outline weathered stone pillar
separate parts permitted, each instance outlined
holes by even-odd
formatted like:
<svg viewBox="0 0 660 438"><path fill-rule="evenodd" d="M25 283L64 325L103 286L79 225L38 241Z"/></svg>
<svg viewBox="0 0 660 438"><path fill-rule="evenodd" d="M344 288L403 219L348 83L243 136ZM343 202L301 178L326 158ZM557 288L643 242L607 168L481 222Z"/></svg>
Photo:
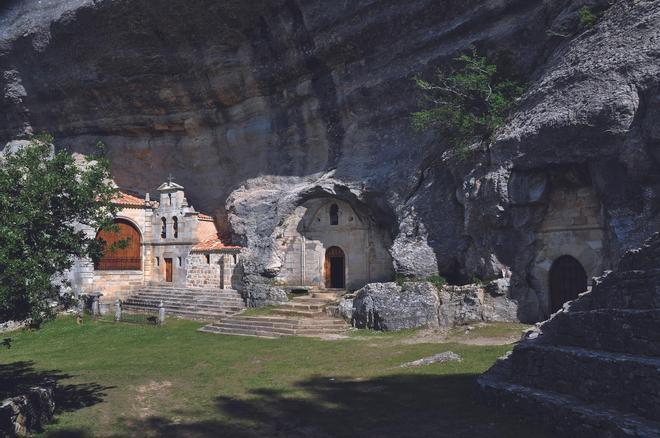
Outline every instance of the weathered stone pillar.
<svg viewBox="0 0 660 438"><path fill-rule="evenodd" d="M164 324L165 320L165 310L163 302L161 301L158 307L159 307L159 324Z"/></svg>
<svg viewBox="0 0 660 438"><path fill-rule="evenodd" d="M118 322L121 320L121 312L122 314L121 307L121 302L118 298L115 302L115 321Z"/></svg>
<svg viewBox="0 0 660 438"><path fill-rule="evenodd" d="M95 292L90 294L92 298L92 316L96 317L100 315L101 314L100 309L100 297L104 295L103 294L99 292Z"/></svg>

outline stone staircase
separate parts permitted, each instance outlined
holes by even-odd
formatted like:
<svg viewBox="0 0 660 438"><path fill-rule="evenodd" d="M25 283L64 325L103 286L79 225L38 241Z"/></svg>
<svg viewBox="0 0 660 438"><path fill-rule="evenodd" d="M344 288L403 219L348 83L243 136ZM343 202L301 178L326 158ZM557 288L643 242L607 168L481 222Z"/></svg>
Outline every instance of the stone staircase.
<svg viewBox="0 0 660 438"><path fill-rule="evenodd" d="M123 309L129 311L139 311L147 307L158 306L162 301L167 316L176 316L193 320L210 321L215 321L237 313L246 307L240 294L236 290L224 289L183 288L161 285L150 285L139 289L122 302Z"/></svg>
<svg viewBox="0 0 660 438"><path fill-rule="evenodd" d="M227 317L201 328L201 332L248 336L254 336L268 338L276 338L284 336L316 336L341 333L349 328L348 324L342 319L332 317L328 315L327 309L337 298L336 293L323 291L297 297L286 303L272 310L268 316L245 316L240 314Z"/></svg>
<svg viewBox="0 0 660 438"><path fill-rule="evenodd" d="M566 436L595 437L660 437L660 256L660 235L656 235L640 250L628 253L622 260L618 271L609 273L597 280L592 290L567 305L516 346L509 356L500 360L487 372L479 378L479 385L487 400L498 407L529 416Z"/></svg>

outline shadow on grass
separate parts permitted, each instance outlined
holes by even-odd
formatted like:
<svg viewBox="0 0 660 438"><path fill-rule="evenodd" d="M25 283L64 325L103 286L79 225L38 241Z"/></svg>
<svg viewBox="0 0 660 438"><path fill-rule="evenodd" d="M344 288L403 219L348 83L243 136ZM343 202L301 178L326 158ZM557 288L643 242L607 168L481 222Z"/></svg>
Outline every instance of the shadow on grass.
<svg viewBox="0 0 660 438"><path fill-rule="evenodd" d="M295 391L260 389L252 391L248 397L240 399L221 397L215 399L215 413L212 419L195 422L173 422L165 418L155 417L129 422L129 435L140 434L147 436L170 437L315 437L489 437L546 436L536 428L516 418L499 415L479 403L474 375L441 376L431 375L396 375L366 380L319 377L299 383ZM178 412L175 416L186 419L200 414L191 412Z"/></svg>
<svg viewBox="0 0 660 438"><path fill-rule="evenodd" d="M6 364L0 364L0 400L23 394L31 387L45 385L49 382L56 384L54 391L55 415L76 410L99 403L103 400L106 390L114 388L91 383L77 384L63 384L59 382L74 376L55 370L36 370L32 361L18 361Z"/></svg>

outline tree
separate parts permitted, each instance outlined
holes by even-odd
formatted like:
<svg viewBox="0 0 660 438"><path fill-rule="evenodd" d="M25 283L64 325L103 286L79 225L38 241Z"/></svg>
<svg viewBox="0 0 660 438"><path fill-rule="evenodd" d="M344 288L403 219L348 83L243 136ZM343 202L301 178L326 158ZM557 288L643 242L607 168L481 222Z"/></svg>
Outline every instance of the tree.
<svg viewBox="0 0 660 438"><path fill-rule="evenodd" d="M525 88L521 83L500 76L496 65L491 63L484 57L479 56L474 47L470 52L462 54L454 60L458 68L437 69L434 80L430 81L415 77L416 86L421 90L425 108L412 114L412 126L418 130L435 129L449 144L455 150L463 155L467 154L472 143L488 139L496 129L504 123L517 98L523 94Z"/></svg>
<svg viewBox="0 0 660 438"><path fill-rule="evenodd" d="M54 316L58 304L66 304L67 297L60 294L60 288L53 280L72 266L74 257L89 257L97 260L103 250L102 244L81 230L81 225L87 225L96 230L112 228L112 218L117 209L112 202L118 191L112 186L109 163L102 153L101 143L98 156L86 158L84 163L76 163L74 157L63 151L55 154L51 148L52 137L46 135L30 140L29 144L0 156L0 266L0 321L31 319L33 325L38 326L44 321Z"/></svg>

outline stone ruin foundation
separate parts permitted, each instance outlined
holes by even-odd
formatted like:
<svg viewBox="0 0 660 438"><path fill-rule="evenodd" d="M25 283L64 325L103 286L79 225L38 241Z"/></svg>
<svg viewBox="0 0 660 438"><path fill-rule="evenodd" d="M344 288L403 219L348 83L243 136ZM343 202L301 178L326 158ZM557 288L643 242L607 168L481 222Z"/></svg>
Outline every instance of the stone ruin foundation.
<svg viewBox="0 0 660 438"><path fill-rule="evenodd" d="M478 380L486 400L503 409L526 415L556 430L564 436L601 437L635 436L640 437L660 437L660 264L660 234L655 234L641 249L630 251L623 257L617 270L595 280L592 290L567 304L536 330L529 332L507 357L500 360Z"/></svg>

